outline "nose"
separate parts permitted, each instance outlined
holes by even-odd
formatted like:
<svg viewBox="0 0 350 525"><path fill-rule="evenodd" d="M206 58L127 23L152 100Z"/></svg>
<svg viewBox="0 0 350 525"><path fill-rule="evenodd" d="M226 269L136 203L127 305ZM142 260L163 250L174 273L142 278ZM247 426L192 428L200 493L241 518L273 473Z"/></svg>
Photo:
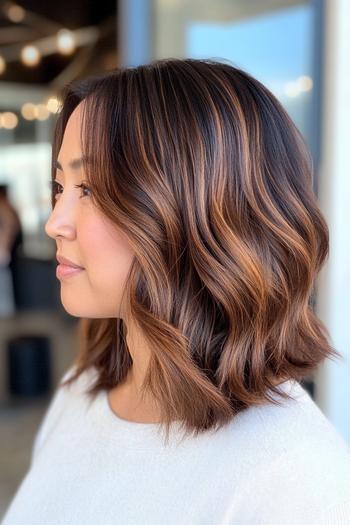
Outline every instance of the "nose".
<svg viewBox="0 0 350 525"><path fill-rule="evenodd" d="M62 237L72 241L76 235L76 228L73 205L70 202L70 207L68 201L64 204L62 196L56 203L45 225L45 231L48 236L54 239Z"/></svg>

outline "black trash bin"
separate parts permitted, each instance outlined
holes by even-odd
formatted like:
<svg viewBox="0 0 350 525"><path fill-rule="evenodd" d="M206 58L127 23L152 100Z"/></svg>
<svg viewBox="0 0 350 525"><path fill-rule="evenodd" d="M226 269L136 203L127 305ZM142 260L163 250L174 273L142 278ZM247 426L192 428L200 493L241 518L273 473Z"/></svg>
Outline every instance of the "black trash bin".
<svg viewBox="0 0 350 525"><path fill-rule="evenodd" d="M35 397L49 394L51 389L51 354L50 341L49 337L41 335L22 335L10 339L7 343L8 383L10 395L18 397Z"/></svg>

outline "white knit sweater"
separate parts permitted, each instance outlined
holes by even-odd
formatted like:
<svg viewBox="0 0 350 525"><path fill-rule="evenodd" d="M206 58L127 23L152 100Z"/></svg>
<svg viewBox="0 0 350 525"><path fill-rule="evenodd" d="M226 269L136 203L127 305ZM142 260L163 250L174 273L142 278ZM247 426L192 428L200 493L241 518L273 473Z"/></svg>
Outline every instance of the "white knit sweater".
<svg viewBox="0 0 350 525"><path fill-rule="evenodd" d="M188 438L180 444L177 440L179 428L174 424L170 445L165 447L156 425L131 422L118 417L111 409L104 391L90 404L84 390L94 378L95 369L90 369L69 387L58 387L38 431L34 444L31 465L3 519L2 525L262 525L350 525L350 449L300 384L291 380L279 386L293 394L294 400L282 402L281 408L272 404L247 409L217 433ZM71 373L71 367L62 379Z"/></svg>

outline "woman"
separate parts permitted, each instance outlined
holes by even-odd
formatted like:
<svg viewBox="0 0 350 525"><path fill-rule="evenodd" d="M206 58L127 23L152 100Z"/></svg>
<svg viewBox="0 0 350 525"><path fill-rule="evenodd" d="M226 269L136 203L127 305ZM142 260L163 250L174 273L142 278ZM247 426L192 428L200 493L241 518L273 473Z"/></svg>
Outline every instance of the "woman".
<svg viewBox="0 0 350 525"><path fill-rule="evenodd" d="M63 377L35 439L31 466L6 515L4 525L48 523L53 524L279 524L350 524L350 452L346 444L301 385L326 358L342 357L329 343L327 330L310 308L315 279L328 254L328 230L312 189L312 163L302 136L271 92L248 74L228 64L208 60L170 59L112 72L67 86L54 137L52 172L52 210L45 232L56 241L62 304L68 313L81 319L81 346L77 358Z"/></svg>
<svg viewBox="0 0 350 525"><path fill-rule="evenodd" d="M19 216L16 210L8 198L8 184L0 184L0 317L6 317L14 315L18 301L18 291L16 275L16 260L18 253L18 247L22 244L23 240L21 224Z"/></svg>

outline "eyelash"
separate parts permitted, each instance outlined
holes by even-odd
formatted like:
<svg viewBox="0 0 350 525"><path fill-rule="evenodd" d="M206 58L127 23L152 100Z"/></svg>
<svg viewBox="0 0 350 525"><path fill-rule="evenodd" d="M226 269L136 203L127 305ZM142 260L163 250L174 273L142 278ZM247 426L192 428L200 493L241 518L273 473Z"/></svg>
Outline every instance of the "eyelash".
<svg viewBox="0 0 350 525"><path fill-rule="evenodd" d="M61 184L56 181L49 181L50 186L54 196L56 196L56 194L61 194L57 190L58 187L63 188ZM91 195L91 191L90 188L86 185L82 183L78 185L74 185L75 188L79 188L88 190L90 193ZM86 197L90 195L81 195L80 198Z"/></svg>

